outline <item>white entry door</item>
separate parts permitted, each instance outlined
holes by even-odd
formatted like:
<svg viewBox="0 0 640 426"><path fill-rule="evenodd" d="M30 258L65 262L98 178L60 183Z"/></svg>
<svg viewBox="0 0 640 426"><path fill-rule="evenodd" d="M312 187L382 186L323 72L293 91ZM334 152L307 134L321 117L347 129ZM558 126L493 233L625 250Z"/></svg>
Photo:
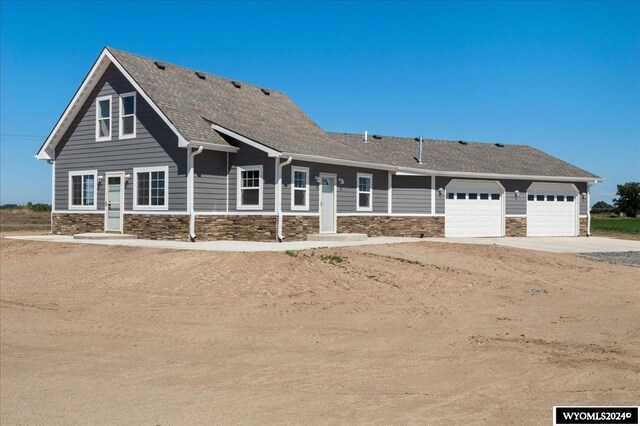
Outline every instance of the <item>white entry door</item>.
<svg viewBox="0 0 640 426"><path fill-rule="evenodd" d="M123 174L106 174L105 208L105 231L110 232L122 232L122 223L123 197Z"/></svg>
<svg viewBox="0 0 640 426"><path fill-rule="evenodd" d="M336 176L334 175L320 174L321 181L320 200L320 216L319 220L320 224L320 233L336 233Z"/></svg>
<svg viewBox="0 0 640 426"><path fill-rule="evenodd" d="M503 188L497 182L452 180L446 188L445 211L445 237L502 237L504 233L504 220L503 216L504 194Z"/></svg>
<svg viewBox="0 0 640 426"><path fill-rule="evenodd" d="M578 236L578 190L571 184L539 183L532 183L527 192L527 236Z"/></svg>

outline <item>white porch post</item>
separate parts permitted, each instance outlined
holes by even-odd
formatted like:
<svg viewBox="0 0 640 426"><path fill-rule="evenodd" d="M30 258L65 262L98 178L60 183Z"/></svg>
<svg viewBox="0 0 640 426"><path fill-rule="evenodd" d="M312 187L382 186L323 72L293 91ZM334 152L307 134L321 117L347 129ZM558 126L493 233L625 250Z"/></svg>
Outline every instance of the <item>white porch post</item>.
<svg viewBox="0 0 640 426"><path fill-rule="evenodd" d="M388 205L388 215L392 215L392 176L393 176L391 171L389 171L388 174L388 201L387 199Z"/></svg>

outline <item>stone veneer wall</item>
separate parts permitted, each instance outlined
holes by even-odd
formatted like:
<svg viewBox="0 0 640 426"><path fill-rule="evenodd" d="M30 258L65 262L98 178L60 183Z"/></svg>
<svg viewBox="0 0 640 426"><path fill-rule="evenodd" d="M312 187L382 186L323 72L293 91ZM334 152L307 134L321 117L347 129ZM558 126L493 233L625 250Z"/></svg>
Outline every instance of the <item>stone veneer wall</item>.
<svg viewBox="0 0 640 426"><path fill-rule="evenodd" d="M339 233L366 233L369 237L384 236L413 237L444 237L444 224L445 218L441 216L355 216L337 216L337 228Z"/></svg>
<svg viewBox="0 0 640 426"><path fill-rule="evenodd" d="M124 214L123 231L126 234L133 234L142 239L164 240L189 241L189 215L141 214Z"/></svg>
<svg viewBox="0 0 640 426"><path fill-rule="evenodd" d="M283 225L285 241L299 241L306 240L306 236L309 234L314 234L319 232L319 216L283 216Z"/></svg>
<svg viewBox="0 0 640 426"><path fill-rule="evenodd" d="M104 232L104 214L63 213L54 213L52 216L52 231L55 234L70 235L81 233L94 232Z"/></svg>
<svg viewBox="0 0 640 426"><path fill-rule="evenodd" d="M585 217L580 217L579 220L579 236L588 236L588 231L587 227L588 225L587 218Z"/></svg>
<svg viewBox="0 0 640 426"><path fill-rule="evenodd" d="M196 216L195 223L196 241L231 240L272 242L276 241L277 235L277 216L273 215L202 215ZM188 215L187 217L187 230L188 228Z"/></svg>
<svg viewBox="0 0 640 426"><path fill-rule="evenodd" d="M527 237L527 217L505 217L506 233L506 237Z"/></svg>

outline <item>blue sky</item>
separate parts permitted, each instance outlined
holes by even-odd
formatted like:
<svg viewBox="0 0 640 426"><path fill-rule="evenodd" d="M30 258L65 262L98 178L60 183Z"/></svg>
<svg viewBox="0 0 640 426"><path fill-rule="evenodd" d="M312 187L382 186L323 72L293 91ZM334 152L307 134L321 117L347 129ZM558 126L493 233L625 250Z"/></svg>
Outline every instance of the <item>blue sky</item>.
<svg viewBox="0 0 640 426"><path fill-rule="evenodd" d="M592 201L611 200L617 183L640 179L640 2L351 2L278 3L194 2L0 2L0 32L0 203L50 202L50 166L33 158L104 45L284 91L326 130L371 133L462 140L528 144L605 177L605 183L594 187Z"/></svg>

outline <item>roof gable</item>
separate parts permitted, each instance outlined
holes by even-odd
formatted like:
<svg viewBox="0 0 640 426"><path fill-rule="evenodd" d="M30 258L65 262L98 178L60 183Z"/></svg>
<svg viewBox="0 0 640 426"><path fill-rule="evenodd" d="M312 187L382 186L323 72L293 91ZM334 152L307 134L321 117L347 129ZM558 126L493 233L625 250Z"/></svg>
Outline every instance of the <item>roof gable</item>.
<svg viewBox="0 0 640 426"><path fill-rule="evenodd" d="M113 56L105 47L94 63L89 72L65 109L61 116L36 155L36 159L47 160L52 159L55 147L71 124L78 112L82 107L106 70L109 64L113 63L118 69L129 81L140 95L145 99L154 110L178 137L179 142L186 141L184 137L156 104L131 76Z"/></svg>

